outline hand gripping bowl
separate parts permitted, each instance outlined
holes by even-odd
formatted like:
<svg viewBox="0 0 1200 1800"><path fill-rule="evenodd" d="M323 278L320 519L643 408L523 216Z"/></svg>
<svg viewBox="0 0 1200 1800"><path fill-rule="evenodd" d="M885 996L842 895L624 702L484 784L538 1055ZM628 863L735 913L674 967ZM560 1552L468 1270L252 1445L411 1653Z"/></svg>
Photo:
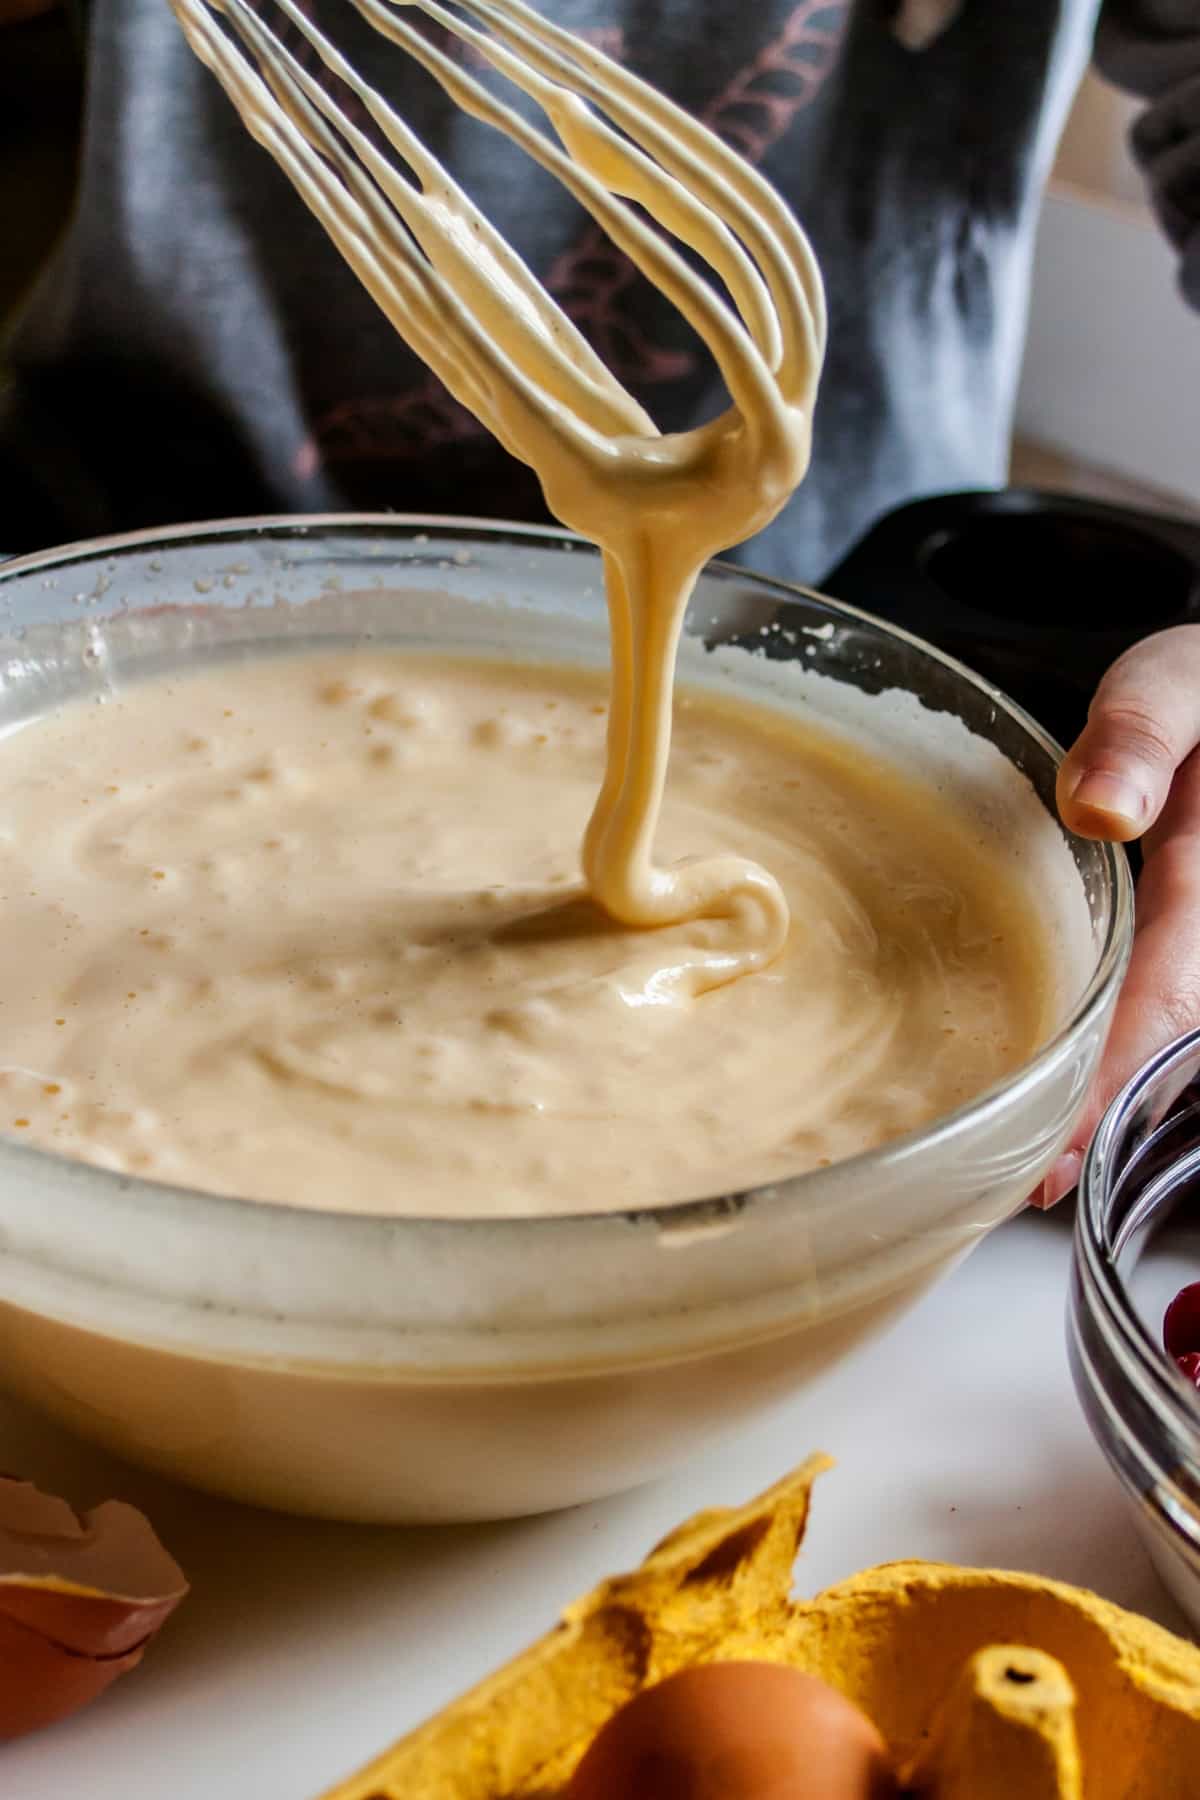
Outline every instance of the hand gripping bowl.
<svg viewBox="0 0 1200 1800"><path fill-rule="evenodd" d="M690 610L681 668L686 677L858 728L964 799L1038 893L1063 977L1057 1029L1031 1062L970 1105L889 1146L772 1188L632 1214L621 1210L535 1219L394 1219L266 1206L128 1179L0 1139L0 1376L10 1388L111 1449L202 1487L282 1509L356 1520L423 1521L515 1516L617 1491L661 1472L826 1365L905 1306L1027 1196L1062 1146L1099 1055L1127 954L1132 902L1124 860L1107 848L1067 840L1053 817L1054 745L994 690L913 638L829 601L721 566L704 575ZM564 533L443 521L361 517L254 521L130 536L24 558L0 570L0 723L10 730L53 705L183 666L365 641L604 663L607 654L599 558Z"/></svg>

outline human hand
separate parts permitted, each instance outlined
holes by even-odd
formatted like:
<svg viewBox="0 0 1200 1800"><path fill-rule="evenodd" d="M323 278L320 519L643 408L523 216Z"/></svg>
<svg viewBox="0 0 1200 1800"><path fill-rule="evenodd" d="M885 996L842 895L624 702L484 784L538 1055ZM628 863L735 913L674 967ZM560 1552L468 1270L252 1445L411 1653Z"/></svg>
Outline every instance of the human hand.
<svg viewBox="0 0 1200 1800"><path fill-rule="evenodd" d="M1156 98L1135 121L1130 134L1130 148L1147 181L1150 204L1169 240L1179 253L1179 283L1185 299L1194 307L1200 307L1200 36L1194 11L1186 35L1170 34L1147 48L1158 60L1155 70L1162 84L1150 90Z"/></svg>
<svg viewBox="0 0 1200 1800"><path fill-rule="evenodd" d="M1112 665L1097 689L1084 730L1064 760L1056 786L1060 815L1069 829L1085 837L1121 842L1142 838L1143 867L1138 886L1133 954L1101 1067L1069 1149L1053 1167L1032 1203L1049 1208L1074 1185L1091 1132L1112 1096L1152 1053L1200 1022L1200 726L1200 625L1186 625L1154 635L1131 648Z"/></svg>
<svg viewBox="0 0 1200 1800"><path fill-rule="evenodd" d="M1179 256L1179 285L1184 298L1194 308L1200 309L1200 8L1195 0L1103 0L1093 49L1097 68L1107 81L1150 102L1133 123L1129 136L1130 149L1145 178L1150 205Z"/></svg>

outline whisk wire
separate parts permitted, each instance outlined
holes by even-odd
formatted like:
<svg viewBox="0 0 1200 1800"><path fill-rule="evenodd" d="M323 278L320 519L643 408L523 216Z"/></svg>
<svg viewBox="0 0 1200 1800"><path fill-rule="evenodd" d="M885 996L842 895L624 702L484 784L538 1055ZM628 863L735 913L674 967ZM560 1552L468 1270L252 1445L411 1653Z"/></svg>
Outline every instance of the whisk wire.
<svg viewBox="0 0 1200 1800"><path fill-rule="evenodd" d="M690 269L673 245L645 224L613 188L579 165L568 148L560 148L402 19L382 0L351 0L357 9L382 35L402 47L431 74L462 110L502 131L559 180L648 279L668 296L709 348L736 403L745 413L769 402L775 390L769 367L758 353L743 324L712 288L694 282ZM436 0L405 0L470 44L550 114L548 102L563 113L571 95L565 87L547 82L506 50L453 15ZM658 212L670 212L673 198L682 217L699 217L695 203L657 168L652 181L640 180L636 185ZM585 127L617 158L623 154L621 140L598 120L589 118ZM581 115L576 115L576 129L585 129Z"/></svg>
<svg viewBox="0 0 1200 1800"><path fill-rule="evenodd" d="M256 61L251 63L203 5L190 8L180 21L195 51L221 81L248 128L280 164L379 305L464 404L480 408L485 421L504 441L506 435L488 400L482 367L488 346L473 344L481 359L457 357L445 332L438 330L438 304L454 307L455 298L425 260L411 249L353 159L320 116L311 83L284 45L266 30L243 0L225 0L224 11L239 38L253 51ZM471 340L478 336L469 317L463 327Z"/></svg>
<svg viewBox="0 0 1200 1800"><path fill-rule="evenodd" d="M513 301L517 319L544 349L552 345L570 362L582 387L570 396L574 404L588 410L598 431L626 430L653 435L656 427L620 386L580 332L566 320L514 250L408 126L361 78L324 34L289 0L274 0L280 10L316 50L331 72L350 89L412 172L417 188L396 172L367 137L343 116L327 92L290 58L294 75L314 102L347 141L394 206L433 267L442 275L449 263L456 283L478 299L484 285L481 263ZM446 230L446 220L467 221L469 233L459 223ZM442 304L453 289L438 293Z"/></svg>
<svg viewBox="0 0 1200 1800"><path fill-rule="evenodd" d="M678 177L682 171L680 160L671 150L669 134L659 131L623 102L615 86L596 81L576 60L538 42L554 29L528 9L513 7L535 42L520 42L515 56L506 46L514 42L512 27L501 6L463 4L463 10L485 19L495 35L491 38L453 16L439 0L420 0L423 10L448 29L457 29L463 40L541 106L571 156L580 133L587 132L593 152L600 146L606 153L605 184L609 191L654 207L658 217L718 271L759 348L772 366L778 357L779 329L768 291L749 257L723 219L695 201ZM620 137L582 102L609 114L627 136ZM386 5L354 0L362 11L386 12ZM617 73L617 65L607 64L608 73Z"/></svg>
<svg viewBox="0 0 1200 1800"><path fill-rule="evenodd" d="M821 283L806 237L769 184L708 130L637 77L516 0L348 0L365 23L423 67L460 109L501 132L561 183L699 335L725 381L733 406L709 424L673 438L668 456L657 424L612 372L523 261L396 110L364 80L299 0L171 0L187 37L224 86L253 134L270 150L401 336L509 451L537 466L571 467L593 494L585 509L593 517L610 472L619 481L634 463L667 497L682 468L728 455L730 478L760 482L764 518L798 477L796 422L807 428L826 330ZM414 11L441 28L537 105L551 130L525 117L404 15ZM725 290L697 278L680 245L707 261ZM293 42L316 53L312 65L292 49Z"/></svg>
<svg viewBox="0 0 1200 1800"><path fill-rule="evenodd" d="M777 309L758 321L753 299L742 305L734 272L721 272L772 369L782 361L772 350L782 336L787 341L793 306L803 322L803 343L788 342L784 352L804 374L824 353L826 324L823 293L815 258L807 239L772 185L682 108L658 95L658 104L669 121L669 130L631 103L652 94L649 84L582 40L535 12L524 0L459 0L462 10L487 20L493 31L507 42L517 41L522 55L537 68L552 68L560 82L587 98L648 147L664 170L686 182L688 191L707 203L753 252ZM530 47L514 37L512 20L519 20L525 33L549 48ZM752 206L740 197L738 183L752 190ZM753 262L748 264L757 288L762 291ZM399 6L413 0L392 0Z"/></svg>

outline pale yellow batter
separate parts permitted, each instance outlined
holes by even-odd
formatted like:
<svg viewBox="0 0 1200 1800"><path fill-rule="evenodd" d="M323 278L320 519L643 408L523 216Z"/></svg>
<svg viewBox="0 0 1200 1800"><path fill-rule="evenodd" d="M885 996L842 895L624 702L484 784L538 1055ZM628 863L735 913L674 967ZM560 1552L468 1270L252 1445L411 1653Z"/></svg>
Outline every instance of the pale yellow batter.
<svg viewBox="0 0 1200 1800"><path fill-rule="evenodd" d="M970 1098L1025 1058L1044 1026L1045 955L1023 894L938 798L842 742L715 694L681 693L659 854L665 866L692 855L749 858L772 869L792 915L787 943L770 968L718 987L711 978L745 942L737 916L642 931L620 926L583 895L578 848L604 753L605 683L585 673L375 652L244 664L133 689L101 706L81 704L29 726L3 746L0 881L5 927L0 1096L4 1129L38 1144L138 1175L305 1206L429 1214L570 1211L649 1205L763 1183L878 1144Z"/></svg>

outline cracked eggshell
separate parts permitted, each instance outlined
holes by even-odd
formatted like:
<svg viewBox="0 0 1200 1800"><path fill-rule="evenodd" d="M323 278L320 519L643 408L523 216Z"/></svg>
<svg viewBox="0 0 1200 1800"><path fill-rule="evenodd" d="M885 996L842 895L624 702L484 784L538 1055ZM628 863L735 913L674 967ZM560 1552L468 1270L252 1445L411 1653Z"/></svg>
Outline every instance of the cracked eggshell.
<svg viewBox="0 0 1200 1800"><path fill-rule="evenodd" d="M34 1631L0 1615L0 1742L23 1736L54 1723L90 1704L118 1678L140 1662L145 1648L141 1645L124 1656L97 1658L73 1654Z"/></svg>
<svg viewBox="0 0 1200 1800"><path fill-rule="evenodd" d="M89 1703L142 1659L146 1646L188 1590L182 1571L160 1544L146 1518L133 1507L112 1500L81 1515L57 1497L42 1494L29 1482L0 1477L0 1740L44 1727Z"/></svg>

